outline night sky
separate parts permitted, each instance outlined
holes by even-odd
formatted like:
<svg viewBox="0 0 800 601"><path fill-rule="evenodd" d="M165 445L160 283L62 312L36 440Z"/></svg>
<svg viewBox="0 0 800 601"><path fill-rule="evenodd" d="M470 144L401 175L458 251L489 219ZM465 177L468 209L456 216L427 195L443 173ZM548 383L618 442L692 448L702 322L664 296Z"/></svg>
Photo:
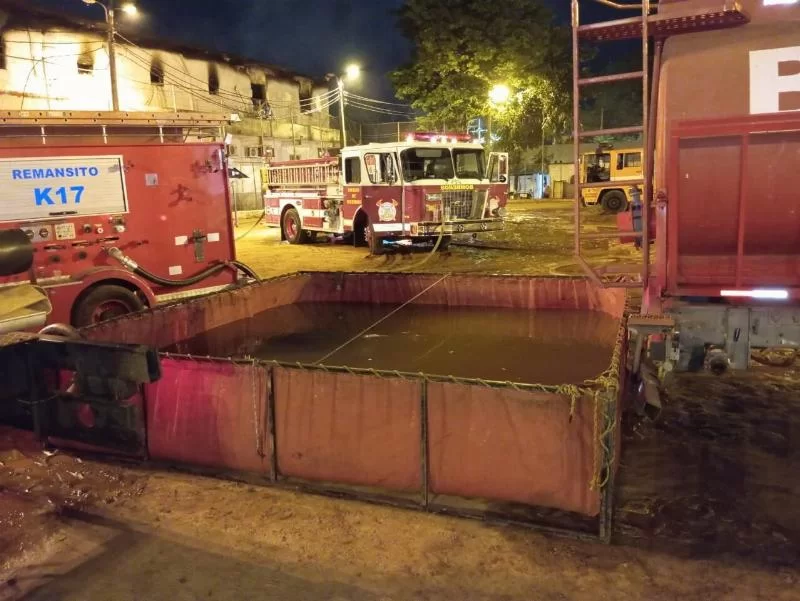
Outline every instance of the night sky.
<svg viewBox="0 0 800 601"><path fill-rule="evenodd" d="M120 15L120 30L128 28L133 32L264 61L316 77L339 70L349 61L356 61L365 69L361 93L375 97L389 98L392 94L386 74L408 59L410 48L406 41L395 29L393 12L402 5L403 0L135 0L141 12L135 23L124 15ZM84 4L79 0L31 0L33 5L65 11L88 19L102 19L102 9ZM569 17L569 0L542 0L555 9L565 24Z"/></svg>

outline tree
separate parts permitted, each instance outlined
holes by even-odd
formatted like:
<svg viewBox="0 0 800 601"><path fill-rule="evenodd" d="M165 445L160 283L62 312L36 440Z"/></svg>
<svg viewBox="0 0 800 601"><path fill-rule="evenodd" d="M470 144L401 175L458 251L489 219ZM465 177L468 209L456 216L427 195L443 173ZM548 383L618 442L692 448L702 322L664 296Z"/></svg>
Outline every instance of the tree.
<svg viewBox="0 0 800 601"><path fill-rule="evenodd" d="M505 0L498 2L483 0L407 0L397 15L399 28L415 47L410 63L391 74L397 96L425 114L420 120L422 126L437 128L446 123L451 128L464 129L468 121L477 117L491 115L494 131L502 135L498 147L513 151L539 146L544 136L551 137L565 133L570 123L570 59L568 31L554 22L553 14L538 0ZM502 106L491 106L488 98L491 87L500 82L512 90L511 98Z"/></svg>
<svg viewBox="0 0 800 601"><path fill-rule="evenodd" d="M640 125L642 120L642 81L637 79L593 86L582 93L582 129L594 129L611 128ZM622 73L641 69L641 58L635 53L612 61L598 70L600 74ZM598 142L612 142L616 139L637 139L639 134L624 136L617 136L613 138L597 138Z"/></svg>

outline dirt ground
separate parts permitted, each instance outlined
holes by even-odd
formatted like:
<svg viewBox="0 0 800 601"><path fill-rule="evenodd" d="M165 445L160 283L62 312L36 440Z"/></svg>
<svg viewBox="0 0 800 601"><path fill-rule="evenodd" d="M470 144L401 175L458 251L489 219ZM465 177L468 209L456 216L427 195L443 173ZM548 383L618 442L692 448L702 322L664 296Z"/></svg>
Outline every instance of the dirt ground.
<svg viewBox="0 0 800 601"><path fill-rule="evenodd" d="M370 257L365 248L355 248L347 243L322 241L306 245L292 245L280 242L280 230L257 225L253 228L256 219L241 220L236 234L241 237L237 244L238 259L253 267L263 278L304 270L349 271L402 271L558 275L579 275L581 271L572 258L573 204L569 201L516 201L511 203L505 230L498 232L483 233L473 244L468 236L456 239L450 251L429 256L425 252ZM621 245L612 240L588 241L584 246L587 256L597 265L635 262L640 255L631 245ZM614 215L603 214L598 208L588 208L584 210L583 232L615 231Z"/></svg>
<svg viewBox="0 0 800 601"><path fill-rule="evenodd" d="M0 428L0 599L99 601L220 599L342 600L640 600L800 600L800 363L787 367L719 377L704 374L678 377L666 390L664 411L658 422L626 420L622 461L617 481L614 544L609 546L546 536L533 531L257 486L42 449L31 433ZM522 247L516 251L456 246L419 264L426 255L369 259L363 249L321 243L305 246L281 245L276 232L259 226L239 242L240 258L266 277L304 269L457 271L542 274L578 272L570 259L570 205L558 203L516 203L506 231L483 239L484 245ZM589 251L598 263L630 262L636 251L605 241ZM612 217L590 212L586 223L599 231L614 228ZM239 227L240 236L253 224L253 219Z"/></svg>

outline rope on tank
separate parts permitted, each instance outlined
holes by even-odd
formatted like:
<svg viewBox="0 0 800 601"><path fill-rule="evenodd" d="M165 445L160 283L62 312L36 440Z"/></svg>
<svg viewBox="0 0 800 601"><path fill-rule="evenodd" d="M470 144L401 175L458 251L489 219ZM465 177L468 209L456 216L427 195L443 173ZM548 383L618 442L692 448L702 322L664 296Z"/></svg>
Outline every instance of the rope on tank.
<svg viewBox="0 0 800 601"><path fill-rule="evenodd" d="M378 320L373 323L339 346L315 362L315 364L319 364L333 355L359 338L367 332L387 319L424 294L446 279L451 274L447 273L435 282Z"/></svg>

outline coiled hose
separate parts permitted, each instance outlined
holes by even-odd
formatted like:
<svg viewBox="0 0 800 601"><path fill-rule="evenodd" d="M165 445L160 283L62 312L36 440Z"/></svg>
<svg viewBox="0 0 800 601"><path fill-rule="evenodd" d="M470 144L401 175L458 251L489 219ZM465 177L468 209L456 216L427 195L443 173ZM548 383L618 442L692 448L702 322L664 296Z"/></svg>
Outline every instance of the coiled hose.
<svg viewBox="0 0 800 601"><path fill-rule="evenodd" d="M157 285L165 287L183 287L192 285L217 274L226 269L236 269L241 271L254 280L260 281L259 276L248 266L238 261L229 261L220 263L213 265L190 277L181 279L171 279L162 277L152 273L142 267L130 258L125 255L117 248L109 248L108 254L117 260L134 273L151 282Z"/></svg>

